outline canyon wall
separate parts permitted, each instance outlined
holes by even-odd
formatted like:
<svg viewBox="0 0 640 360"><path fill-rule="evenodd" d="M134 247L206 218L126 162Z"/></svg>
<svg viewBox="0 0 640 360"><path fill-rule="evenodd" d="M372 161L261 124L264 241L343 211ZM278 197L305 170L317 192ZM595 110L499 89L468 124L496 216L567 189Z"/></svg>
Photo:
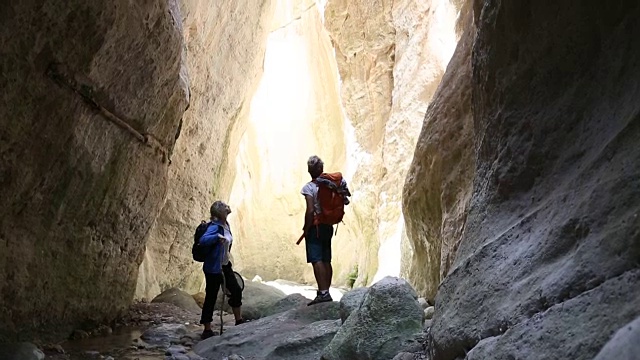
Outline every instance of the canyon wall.
<svg viewBox="0 0 640 360"><path fill-rule="evenodd" d="M234 211L230 219L236 236L233 258L236 268L248 277L259 275L265 279L281 278L313 283L313 274L305 259L304 246L294 246L302 225L304 202L299 190L308 179L305 163L308 155L317 154L326 161L326 171L343 171L353 193L353 200L333 242L334 284L343 285L355 277L355 285L369 284L385 275L399 275L404 224L401 209L402 181L405 177L429 101L437 86L457 42L456 23L459 5L448 1L329 1L323 9L323 2L308 0L266 2L256 8L237 4L224 13L222 5L206 2L182 2L187 51L186 56L192 79L193 100L184 120L170 169L170 188L163 211L151 231L144 261L140 268L136 298L151 298L165 288L177 286L192 292L200 288L202 281L199 265L191 261L189 250L193 226L206 217L208 206L214 198L229 199ZM264 77L259 66L264 51ZM227 46L236 49L227 56Z"/></svg>
<svg viewBox="0 0 640 360"><path fill-rule="evenodd" d="M306 265L305 244L294 244L303 230L305 203L300 191L303 185L310 180L305 162L310 155L316 154L323 158L327 172L342 170L345 162L344 123L339 94L337 69L330 40L322 23L321 10L313 0L299 1L280 1L275 5L274 18L267 41L263 76L250 104L248 125L240 143L236 163L236 177L230 201L233 211L229 220L234 230L233 262L236 269L249 278L259 274L264 280L281 278L298 281L314 282L312 268ZM340 233L334 238L334 267L337 274L343 273L341 257L345 254L351 255L350 242Z"/></svg>
<svg viewBox="0 0 640 360"><path fill-rule="evenodd" d="M475 161L473 141L473 120L471 102L472 79L471 58L472 43L475 33L470 0L461 7L457 28L464 33L448 66L447 71L428 109L405 183L403 194L403 210L408 238L407 245L403 247L403 272L418 292L433 303L439 284L447 274L455 257L455 253L463 232L475 171Z"/></svg>
<svg viewBox="0 0 640 360"><path fill-rule="evenodd" d="M150 299L165 289L176 286L193 293L200 290L203 280L201 264L192 261L191 248L195 227L203 220L209 220L209 208L213 201L219 199L226 201L229 197L234 179L235 159L239 142L248 121L249 105L261 75L266 41L273 13L272 2L268 0L223 1L187 0L180 2L183 18L186 60L191 80L192 101L183 119L181 134L177 141L169 172L169 189L162 211L150 231L144 260L140 267L136 297Z"/></svg>
<svg viewBox="0 0 640 360"><path fill-rule="evenodd" d="M438 290L432 333L435 359L505 359L509 358L592 359L614 332L640 315L640 230L638 217L640 212L640 151L636 143L640 137L640 87L640 52L634 42L640 34L640 3L626 0L605 6L575 1L510 2L494 0L475 3L474 15L477 34L459 45L472 41L470 83L466 48L459 47L453 59L460 59L462 68L450 66L445 79L459 87L456 94L442 84L433 103L452 101L449 106L461 108L451 127L462 126L462 131L470 131L469 112L473 122L475 173L466 222L452 263ZM441 198L442 216L452 218L468 194L468 187L457 181L443 183L448 189L448 213ZM435 221L426 230L455 242L459 230L438 233ZM441 177L467 172L468 162L460 160ZM421 212L405 212L406 217L438 217L436 208ZM434 278L440 251L428 261ZM471 89L471 111L466 110L469 85ZM410 198L404 205L413 206Z"/></svg>
<svg viewBox="0 0 640 360"><path fill-rule="evenodd" d="M379 248L378 231L378 210L380 206L379 185L383 176L382 157L382 144L384 140L385 125L390 114L393 83L392 73L394 61L395 35L392 19L392 1L359 1L329 0L325 9L325 26L329 32L335 49L335 54L341 81L341 93L343 106L351 128L352 135L351 139L355 146L351 146L348 160L353 178L348 179L353 196L344 220L344 233L358 248L355 254L358 267L356 285L364 285L372 281L378 267L378 252Z"/></svg>
<svg viewBox="0 0 640 360"><path fill-rule="evenodd" d="M363 0L359 1L329 0L325 11L326 23L336 50L336 57L342 83L341 91L342 101L352 133L348 147L348 165L353 175L351 181L354 200L345 218L347 236L358 245L357 257L358 275L356 285L368 284L386 275L398 276L401 271L401 248L407 246L402 209L402 185L409 167L428 104L440 81L457 42L456 23L460 6L459 2L433 0L403 1Z"/></svg>
<svg viewBox="0 0 640 360"><path fill-rule="evenodd" d="M144 252L145 237L160 211L167 188L168 170L181 120L189 100L188 83L182 53L181 14L175 1L158 2L98 1L53 1L5 2L0 8L2 55L0 59L0 180L0 269L0 341L34 338L38 333L54 336L78 326L111 320L130 303L134 293L138 268Z"/></svg>
<svg viewBox="0 0 640 360"><path fill-rule="evenodd" d="M313 153L325 158L327 171L343 171L353 193L352 202L333 242L334 285L343 285L355 277L355 285L369 284L385 275L400 275L401 241L404 230L401 208L402 182L407 171L428 103L438 84L456 44L457 5L444 1L328 1L324 10L312 1L280 2L274 16L283 20L276 21L267 46L264 77L251 105L251 124L241 143L236 180L231 201L239 210L232 216L240 242L236 246L234 262L247 277L258 274L267 279L282 277L291 280L313 282L311 268L305 264L304 248L293 246L302 225L304 202L299 189L308 179L304 160Z"/></svg>

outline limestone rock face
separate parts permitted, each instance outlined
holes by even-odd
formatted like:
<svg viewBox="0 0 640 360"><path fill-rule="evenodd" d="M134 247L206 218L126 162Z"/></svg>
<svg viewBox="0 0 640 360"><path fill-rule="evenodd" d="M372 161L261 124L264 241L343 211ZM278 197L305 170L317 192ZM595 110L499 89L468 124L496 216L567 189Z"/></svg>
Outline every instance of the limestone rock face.
<svg viewBox="0 0 640 360"><path fill-rule="evenodd" d="M471 54L474 32L471 9L466 6L461 11L460 26L466 29L449 64L449 68L429 106L406 179L403 196L403 211L405 215L408 244L403 255L404 272L417 291L433 302L439 284L447 273L455 257L455 251L462 237L469 200L471 195L475 166L473 139L473 118L471 104L472 81Z"/></svg>
<svg viewBox="0 0 640 360"><path fill-rule="evenodd" d="M458 38L455 31L460 1L409 0L393 1L392 17L395 30L395 60L393 70L393 87L391 108L384 135L382 159L384 174L380 184L380 197L378 238L380 243L377 279L387 275L399 276L401 269L401 242L406 242L405 222L402 213L402 186L410 166L420 131L429 122L425 118L425 113L455 49ZM404 263L408 260L405 255Z"/></svg>
<svg viewBox="0 0 640 360"><path fill-rule="evenodd" d="M167 189L167 173L182 115L188 104L188 82L182 56L181 14L175 1L151 2L99 1L34 1L5 3L0 10L2 54L0 62L0 240L2 247L0 254L0 323L0 342L16 334L29 339L35 331L60 334L76 326L80 320L95 321L111 320L128 305L134 293L138 267L144 252L145 237L160 210Z"/></svg>
<svg viewBox="0 0 640 360"><path fill-rule="evenodd" d="M329 0L325 10L325 26L330 33L341 81L341 94L343 107L349 122L347 132L350 145L346 149L349 154L347 175L353 196L345 217L344 235L351 240L350 248L346 248L335 256L340 263L358 265L358 275L355 286L366 285L372 281L378 267L378 252L379 246L378 231L379 185L383 176L382 159L382 149L385 127L391 108L395 38L392 16L392 1L374 0L353 1L341 0ZM334 270L335 277L340 278L347 275Z"/></svg>
<svg viewBox="0 0 640 360"><path fill-rule="evenodd" d="M355 243L355 251L347 251L341 262L359 266L356 285L365 285L386 275L399 276L401 269L401 240L406 237L401 205L402 187L397 185L403 183L411 162L411 156L423 123L426 108L440 80L457 42L456 29L457 14L460 1L405 0L397 1L363 0L355 1L329 0L325 11L326 25L331 34L342 82L342 100L350 127L348 168L352 174L353 205L346 217L348 235Z"/></svg>
<svg viewBox="0 0 640 360"><path fill-rule="evenodd" d="M192 261L190 249L195 228L200 221L209 219L209 206L216 199L227 200L231 190L235 169L233 161L248 113L248 105L261 73L265 44L272 13L271 0L218 1L191 0L180 2L186 47L186 61L191 77L192 102L184 117L180 135L177 141L169 173L169 191L161 213L150 232L144 262L141 266L136 297L150 299L167 288L178 287L192 293L197 292L201 287L203 280L201 265Z"/></svg>
<svg viewBox="0 0 640 360"><path fill-rule="evenodd" d="M296 241L302 232L305 204L300 189L309 179L306 162L309 155L316 154L322 157L327 171L341 171L345 161L345 149L344 124L338 89L338 76L330 40L323 25L320 11L314 1L293 1L276 3L272 28L267 40L263 74L257 90L250 103L249 122L240 143L236 163L236 178L230 200L233 211L229 220L234 229L233 264L245 277L251 278L257 274L266 280L283 279L314 282L312 268L306 264L304 243L296 247ZM334 241L335 256L339 253L341 234ZM340 271L340 261L335 261L336 273ZM346 244L350 239L342 238Z"/></svg>
<svg viewBox="0 0 640 360"><path fill-rule="evenodd" d="M640 315L640 231L638 225L640 210L640 191L637 180L640 176L640 111L638 79L640 75L640 52L635 44L640 32L640 5L630 1L604 7L570 1L557 1L553 3L486 1L475 9L477 32L472 53L472 80L474 135L476 154L474 185L464 232L450 271L438 290L432 333L437 359L453 359L467 355L474 360L489 357L497 359L537 357L555 359L593 359L614 332Z"/></svg>

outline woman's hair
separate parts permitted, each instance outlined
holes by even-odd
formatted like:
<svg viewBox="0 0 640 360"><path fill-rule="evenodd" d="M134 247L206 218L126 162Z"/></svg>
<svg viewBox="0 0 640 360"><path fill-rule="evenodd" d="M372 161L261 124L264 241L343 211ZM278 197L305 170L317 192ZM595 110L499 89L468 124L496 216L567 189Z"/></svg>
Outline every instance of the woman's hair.
<svg viewBox="0 0 640 360"><path fill-rule="evenodd" d="M225 203L221 201L215 201L212 205L210 209L210 214L212 219L215 218L220 218L226 216L228 213L228 205Z"/></svg>

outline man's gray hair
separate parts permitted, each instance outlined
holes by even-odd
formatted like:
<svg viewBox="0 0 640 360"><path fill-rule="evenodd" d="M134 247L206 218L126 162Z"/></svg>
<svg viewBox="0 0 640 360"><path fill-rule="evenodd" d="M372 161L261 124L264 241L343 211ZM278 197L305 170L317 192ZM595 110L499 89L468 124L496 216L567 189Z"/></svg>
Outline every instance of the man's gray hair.
<svg viewBox="0 0 640 360"><path fill-rule="evenodd" d="M317 156L315 155L311 156L310 156L307 162L308 167L310 168L314 168L314 169L324 165L323 161Z"/></svg>
<svg viewBox="0 0 640 360"><path fill-rule="evenodd" d="M214 217L219 218L224 216L227 215L227 209L228 205L225 203L221 201L215 201L212 205L210 209L211 218L212 217Z"/></svg>

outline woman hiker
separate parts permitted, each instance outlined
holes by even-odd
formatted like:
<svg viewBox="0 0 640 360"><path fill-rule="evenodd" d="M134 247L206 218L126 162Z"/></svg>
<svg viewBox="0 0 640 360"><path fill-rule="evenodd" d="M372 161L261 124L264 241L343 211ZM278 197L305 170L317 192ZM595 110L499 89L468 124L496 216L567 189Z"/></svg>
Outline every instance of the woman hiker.
<svg viewBox="0 0 640 360"><path fill-rule="evenodd" d="M208 338L214 335L211 326L215 304L220 287L223 286L223 280L226 280L226 287L230 293L228 304L232 309L235 319L237 325L244 323L241 312L242 298L242 291L234 275L231 262L229 260L229 253L233 240L227 217L231 212L230 206L221 201L215 201L210 208L211 221L205 233L200 240L200 244L212 247L204 262L203 266L206 282L206 294L201 317L200 324L204 324L204 330L201 336L202 340Z"/></svg>

